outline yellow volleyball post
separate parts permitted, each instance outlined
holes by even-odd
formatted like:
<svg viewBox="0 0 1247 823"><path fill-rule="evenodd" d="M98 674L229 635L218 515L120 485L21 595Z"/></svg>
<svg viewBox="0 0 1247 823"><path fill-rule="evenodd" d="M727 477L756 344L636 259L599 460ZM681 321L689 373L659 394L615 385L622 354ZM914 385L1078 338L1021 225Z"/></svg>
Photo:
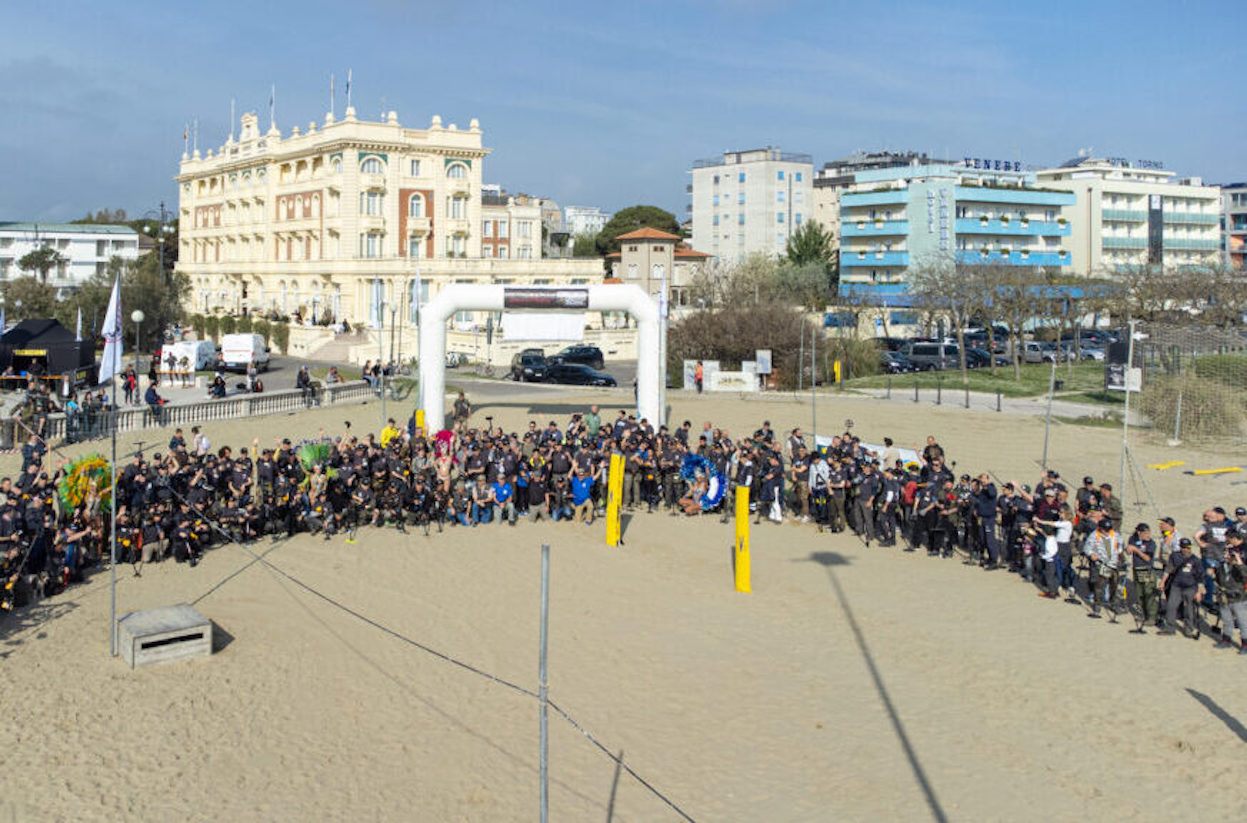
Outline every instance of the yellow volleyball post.
<svg viewBox="0 0 1247 823"><path fill-rule="evenodd" d="M423 409L416 409L415 416L416 427L418 431L423 431L425 427L425 415Z"/></svg>
<svg viewBox="0 0 1247 823"><path fill-rule="evenodd" d="M749 541L749 486L737 486L735 494L735 549L734 554L735 588L737 592L751 593L751 571Z"/></svg>
<svg viewBox="0 0 1247 823"><path fill-rule="evenodd" d="M836 384L840 384L842 381L842 370L841 361L838 359L833 362L833 379Z"/></svg>
<svg viewBox="0 0 1247 823"><path fill-rule="evenodd" d="M624 476L624 458L622 454L614 453L610 459L607 482L606 544L615 547L622 544L621 535L621 505L622 487Z"/></svg>

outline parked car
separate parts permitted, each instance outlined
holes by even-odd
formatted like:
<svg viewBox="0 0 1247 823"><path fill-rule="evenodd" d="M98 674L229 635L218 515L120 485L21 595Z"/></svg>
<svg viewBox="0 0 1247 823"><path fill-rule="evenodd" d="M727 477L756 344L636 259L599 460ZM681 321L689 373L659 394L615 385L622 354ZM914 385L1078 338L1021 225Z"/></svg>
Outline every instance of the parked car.
<svg viewBox="0 0 1247 823"><path fill-rule="evenodd" d="M509 378L516 381L525 382L543 381L546 379L549 365L547 360L541 353L532 353L532 350L526 350L514 355L511 364Z"/></svg>
<svg viewBox="0 0 1247 823"><path fill-rule="evenodd" d="M902 353L895 351L884 351L880 353L881 372L889 374L896 374L913 372L917 370L913 363Z"/></svg>
<svg viewBox="0 0 1247 823"><path fill-rule="evenodd" d="M917 369L926 371L947 369L959 367L959 351L957 346L936 342L912 342L902 352L913 364Z"/></svg>
<svg viewBox="0 0 1247 823"><path fill-rule="evenodd" d="M1080 350L1081 359L1085 361L1105 361L1106 353L1103 348L1095 347L1085 347Z"/></svg>
<svg viewBox="0 0 1247 823"><path fill-rule="evenodd" d="M614 377L583 364L556 362L548 366L546 377L546 382L569 385L606 386L615 387L617 383Z"/></svg>
<svg viewBox="0 0 1247 823"><path fill-rule="evenodd" d="M550 363L580 364L588 366L592 369L601 370L604 366L604 355L599 347L587 345L573 345L565 348L549 358Z"/></svg>

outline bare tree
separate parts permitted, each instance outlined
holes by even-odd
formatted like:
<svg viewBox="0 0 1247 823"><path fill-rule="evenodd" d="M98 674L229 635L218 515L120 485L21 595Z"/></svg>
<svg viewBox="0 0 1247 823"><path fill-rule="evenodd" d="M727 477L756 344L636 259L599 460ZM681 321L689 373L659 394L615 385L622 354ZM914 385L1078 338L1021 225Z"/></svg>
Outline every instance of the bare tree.
<svg viewBox="0 0 1247 823"><path fill-rule="evenodd" d="M965 340L965 330L975 316L981 313L984 303L980 267L972 264L959 264L948 254L939 254L920 261L908 270L910 290L922 306L945 318L954 332L958 342L960 368L963 387L968 386L968 370Z"/></svg>

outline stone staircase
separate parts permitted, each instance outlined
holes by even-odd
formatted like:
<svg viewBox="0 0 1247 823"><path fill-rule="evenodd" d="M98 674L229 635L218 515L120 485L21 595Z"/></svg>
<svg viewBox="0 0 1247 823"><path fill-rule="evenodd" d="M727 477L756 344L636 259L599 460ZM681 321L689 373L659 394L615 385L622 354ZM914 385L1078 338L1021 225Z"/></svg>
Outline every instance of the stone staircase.
<svg viewBox="0 0 1247 823"><path fill-rule="evenodd" d="M337 364L348 364L352 362L352 351L360 346L376 345L375 333L365 329L363 334L351 333L337 336L324 342L320 346L309 353L308 357L313 360Z"/></svg>

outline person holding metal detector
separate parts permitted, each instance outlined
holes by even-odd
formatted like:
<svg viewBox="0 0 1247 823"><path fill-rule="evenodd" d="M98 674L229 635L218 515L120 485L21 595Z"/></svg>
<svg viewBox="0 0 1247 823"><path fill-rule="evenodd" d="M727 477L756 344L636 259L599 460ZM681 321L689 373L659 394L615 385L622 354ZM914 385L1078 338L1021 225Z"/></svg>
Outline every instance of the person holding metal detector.
<svg viewBox="0 0 1247 823"><path fill-rule="evenodd" d="M1118 593L1123 556L1119 539L1113 528L1112 521L1105 517L1097 522L1095 531L1088 535L1083 545L1083 555L1089 560L1089 576L1092 612L1087 616L1099 619L1102 598L1111 613L1111 621L1116 623Z"/></svg>
<svg viewBox="0 0 1247 823"><path fill-rule="evenodd" d="M1182 609L1186 627L1183 632L1185 636L1197 641L1200 634L1200 621L1197 605L1203 598L1205 592L1203 582L1204 571L1200 559L1193 554L1193 542L1188 538L1180 538L1179 551L1170 557L1166 573L1161 586L1166 595L1166 624L1159 634L1174 635L1178 610Z"/></svg>

